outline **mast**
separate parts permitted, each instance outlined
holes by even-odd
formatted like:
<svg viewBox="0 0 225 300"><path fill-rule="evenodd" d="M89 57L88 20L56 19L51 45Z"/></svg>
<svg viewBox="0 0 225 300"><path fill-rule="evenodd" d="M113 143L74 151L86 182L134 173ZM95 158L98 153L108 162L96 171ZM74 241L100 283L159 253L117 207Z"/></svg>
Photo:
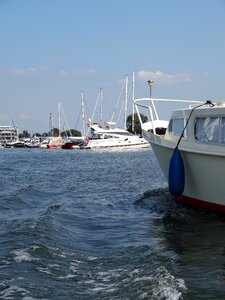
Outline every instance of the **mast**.
<svg viewBox="0 0 225 300"><path fill-rule="evenodd" d="M103 90L101 87L100 90L98 94L97 101L96 101L94 109L92 115L91 120L93 120L95 115L96 110L99 104L100 108L100 113L99 126L102 126L102 111L103 95Z"/></svg>
<svg viewBox="0 0 225 300"><path fill-rule="evenodd" d="M81 91L81 103L82 117L82 135L84 138L85 134L85 119L84 104L84 94L82 89Z"/></svg>
<svg viewBox="0 0 225 300"><path fill-rule="evenodd" d="M64 130L64 123L65 121L65 125L67 126L67 133L68 131L71 137L72 135L69 124L68 123L64 110L62 104L60 106L60 112L63 118L62 121L63 119L63 125L62 123L63 127L63 132Z"/></svg>
<svg viewBox="0 0 225 300"><path fill-rule="evenodd" d="M119 96L117 100L116 105L114 108L113 114L112 115L110 121L111 123L114 119L114 117L117 111L118 106L121 100L122 95L124 90L125 80L123 80L123 85L120 92Z"/></svg>
<svg viewBox="0 0 225 300"><path fill-rule="evenodd" d="M134 95L135 91L135 72L133 72L132 87L132 127L131 129L133 134L134 132L134 113L135 109L134 105L135 93Z"/></svg>
<svg viewBox="0 0 225 300"><path fill-rule="evenodd" d="M61 131L61 123L60 112L60 108L61 104L59 102L58 104L58 108L59 122L59 132L58 136L60 137Z"/></svg>
<svg viewBox="0 0 225 300"><path fill-rule="evenodd" d="M103 117L103 90L101 87L100 92L100 125L99 123L100 127L102 127Z"/></svg>
<svg viewBox="0 0 225 300"><path fill-rule="evenodd" d="M52 137L53 134L53 121L52 114L50 111L49 118L49 132Z"/></svg>
<svg viewBox="0 0 225 300"><path fill-rule="evenodd" d="M126 131L126 126L127 110L128 94L128 77L126 74L125 81L125 96L124 111L124 128Z"/></svg>

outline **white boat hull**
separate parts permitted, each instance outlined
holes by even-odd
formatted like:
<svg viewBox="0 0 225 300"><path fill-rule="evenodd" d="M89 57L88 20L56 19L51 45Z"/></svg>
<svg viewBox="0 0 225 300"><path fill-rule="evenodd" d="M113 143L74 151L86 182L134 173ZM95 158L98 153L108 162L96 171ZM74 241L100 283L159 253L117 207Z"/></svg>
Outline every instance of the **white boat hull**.
<svg viewBox="0 0 225 300"><path fill-rule="evenodd" d="M137 138L137 140L131 140L127 139L121 140L114 139L110 140L111 139L94 140L90 140L87 146L87 147L91 149L106 148L119 147L119 148L123 147L142 148L150 147L150 144L146 140Z"/></svg>
<svg viewBox="0 0 225 300"><path fill-rule="evenodd" d="M177 199L189 204L213 210L219 212L225 212L225 195L224 191L225 181L225 154L216 155L211 153L194 151L182 150L182 146L180 152L184 163L185 177L185 185L183 194L176 197ZM167 180L168 179L170 160L174 150L173 148L165 145L156 140L157 137L147 132L143 132L145 137L150 141L152 149Z"/></svg>

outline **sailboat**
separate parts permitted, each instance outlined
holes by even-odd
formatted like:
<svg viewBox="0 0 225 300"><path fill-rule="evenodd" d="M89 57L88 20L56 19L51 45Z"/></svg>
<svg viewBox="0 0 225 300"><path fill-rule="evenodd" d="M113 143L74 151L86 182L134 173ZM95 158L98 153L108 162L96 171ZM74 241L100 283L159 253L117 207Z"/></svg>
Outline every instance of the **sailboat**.
<svg viewBox="0 0 225 300"><path fill-rule="evenodd" d="M91 135L89 140L85 148L91 149L108 148L116 147L137 148L149 147L150 143L143 138L130 132L126 128L127 111L128 95L128 75L125 78L125 96L124 101L121 108L118 119L122 113L122 109L124 109L124 128L117 128L117 122L113 121L116 110L120 99L117 101L115 109L111 118L110 122L106 122L105 128L102 127L102 119L100 119L100 124L95 123L90 125ZM100 116L102 117L101 112L102 114L102 97L100 97L101 101L100 110Z"/></svg>
<svg viewBox="0 0 225 300"><path fill-rule="evenodd" d="M82 89L81 92L81 110L79 114L78 119L79 120L81 115L81 136L72 136L72 133L69 138L65 143L62 147L64 149L80 149L80 146L86 144L86 135L87 131L85 121L85 109L86 101L84 97L84 93ZM78 124L78 121L77 122ZM77 124L76 125L77 127Z"/></svg>
<svg viewBox="0 0 225 300"><path fill-rule="evenodd" d="M62 104L60 103L58 103L59 122L59 132L57 137L51 137L51 140L50 138L48 145L47 143L47 148L53 149L60 148L61 148L63 144L64 145L66 140L65 139L65 138L61 136L61 114L63 114L65 119L66 120L64 111L62 107ZM67 124L67 125L69 129L68 122Z"/></svg>

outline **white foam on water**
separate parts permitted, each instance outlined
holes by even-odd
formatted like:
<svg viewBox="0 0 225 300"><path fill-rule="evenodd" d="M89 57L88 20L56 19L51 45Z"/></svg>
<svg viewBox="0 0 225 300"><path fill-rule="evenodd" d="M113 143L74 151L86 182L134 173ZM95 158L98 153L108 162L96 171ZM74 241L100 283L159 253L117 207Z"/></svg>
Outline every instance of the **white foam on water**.
<svg viewBox="0 0 225 300"><path fill-rule="evenodd" d="M114 288L115 284L106 284L98 283L96 287L92 288L91 291L96 293L100 291L103 291L107 293L112 292L117 290L118 289Z"/></svg>
<svg viewBox="0 0 225 300"><path fill-rule="evenodd" d="M80 260L73 260L72 263L81 264L85 263L84 262Z"/></svg>
<svg viewBox="0 0 225 300"><path fill-rule="evenodd" d="M64 276L59 276L58 279L63 280L68 279L72 279L78 276L74 274L68 274Z"/></svg>
<svg viewBox="0 0 225 300"><path fill-rule="evenodd" d="M30 249L34 251L41 248L41 247L37 245L33 245L29 247L31 248Z"/></svg>
<svg viewBox="0 0 225 300"><path fill-rule="evenodd" d="M23 300L40 300L38 298L34 298L29 296L26 296L21 299ZM42 298L42 300L48 300L46 299Z"/></svg>
<svg viewBox="0 0 225 300"><path fill-rule="evenodd" d="M144 276L134 279L134 282L145 281L153 281L153 277L151 276Z"/></svg>
<svg viewBox="0 0 225 300"><path fill-rule="evenodd" d="M43 268L45 267L40 267L36 269L38 270L36 271L42 272L40 273L45 273L50 275L54 275L53 274L48 267Z"/></svg>
<svg viewBox="0 0 225 300"><path fill-rule="evenodd" d="M182 293L184 291L187 289L185 285L185 283L183 279L177 279L172 275L170 273L165 267L161 267L157 269L157 273L155 277L154 276L154 281L153 296L157 298L157 299L176 300L181 299Z"/></svg>
<svg viewBox="0 0 225 300"><path fill-rule="evenodd" d="M95 257L90 256L89 255L88 260L91 261L97 260L97 257Z"/></svg>
<svg viewBox="0 0 225 300"><path fill-rule="evenodd" d="M93 280L86 280L88 281L84 281L84 283L89 285L90 284L94 284L96 282Z"/></svg>
<svg viewBox="0 0 225 300"><path fill-rule="evenodd" d="M51 268L57 269L60 269L60 265L58 264L49 264L47 265Z"/></svg>
<svg viewBox="0 0 225 300"><path fill-rule="evenodd" d="M130 272L130 275L138 274L140 271L139 269L134 269L134 270Z"/></svg>
<svg viewBox="0 0 225 300"><path fill-rule="evenodd" d="M15 250L11 252L14 256L14 258L13 258L15 262L20 263L25 262L29 262L35 260L27 251L27 249L18 249L16 250Z"/></svg>
<svg viewBox="0 0 225 300"><path fill-rule="evenodd" d="M3 299L15 299L15 295L16 293L18 298L18 293L23 296L23 299L26 299L24 298L29 292L25 289L21 288L15 285L13 286L11 286L6 289L0 293L0 298ZM29 298L32 299L34 298Z"/></svg>
<svg viewBox="0 0 225 300"><path fill-rule="evenodd" d="M150 299L148 297L148 293L146 292L144 292L140 295L139 295L138 299L142 300L143 299Z"/></svg>
<svg viewBox="0 0 225 300"><path fill-rule="evenodd" d="M80 265L84 263L85 262L83 262L79 260L73 260L71 263L70 267L69 268L71 271L75 273L76 272L80 269Z"/></svg>
<svg viewBox="0 0 225 300"><path fill-rule="evenodd" d="M97 276L95 280L89 280L85 282L85 283L89 285L89 291L92 295L100 292L107 293L111 293L118 290L118 284L116 283L111 283L113 277L116 278L120 275L116 273L118 272L119 273L121 272L121 268L120 270L115 270L101 271L97 273Z"/></svg>

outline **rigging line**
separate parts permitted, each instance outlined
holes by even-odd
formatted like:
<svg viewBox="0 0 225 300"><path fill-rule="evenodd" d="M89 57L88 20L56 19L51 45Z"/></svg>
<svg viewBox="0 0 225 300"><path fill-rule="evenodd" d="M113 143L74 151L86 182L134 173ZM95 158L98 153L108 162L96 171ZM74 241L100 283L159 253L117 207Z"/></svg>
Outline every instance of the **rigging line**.
<svg viewBox="0 0 225 300"><path fill-rule="evenodd" d="M124 79L123 85L120 92L119 96L117 100L116 106L114 108L113 114L112 114L110 122L112 122L114 118L114 116L117 110L118 105L120 101L122 93L124 89L126 81Z"/></svg>
<svg viewBox="0 0 225 300"><path fill-rule="evenodd" d="M97 100L98 101L96 101L92 116L91 117L92 121L93 119L94 118L98 103L99 103L101 96L101 89L98 95Z"/></svg>
<svg viewBox="0 0 225 300"><path fill-rule="evenodd" d="M118 115L116 122L118 128L121 124L122 122L122 113L125 105L124 102L122 104L119 112Z"/></svg>
<svg viewBox="0 0 225 300"><path fill-rule="evenodd" d="M177 143L176 148L178 148L178 146L181 140L184 135L185 129L186 129L192 114L194 110L205 105L210 105L212 107L215 105L209 100L208 100L204 103L194 107L191 111L186 123L184 127L180 137Z"/></svg>
<svg viewBox="0 0 225 300"><path fill-rule="evenodd" d="M62 103L61 105L61 109L64 119L65 122L68 129L67 129L69 132L72 137L72 135L71 130L66 117L64 110L62 106ZM64 124L63 125L64 127Z"/></svg>
<svg viewBox="0 0 225 300"><path fill-rule="evenodd" d="M77 121L75 127L75 131L77 128L78 122L79 122L82 110L82 108L81 108L79 113Z"/></svg>
<svg viewBox="0 0 225 300"><path fill-rule="evenodd" d="M84 103L87 110L88 112L89 117L90 116L90 112L88 107L86 99L84 99Z"/></svg>

